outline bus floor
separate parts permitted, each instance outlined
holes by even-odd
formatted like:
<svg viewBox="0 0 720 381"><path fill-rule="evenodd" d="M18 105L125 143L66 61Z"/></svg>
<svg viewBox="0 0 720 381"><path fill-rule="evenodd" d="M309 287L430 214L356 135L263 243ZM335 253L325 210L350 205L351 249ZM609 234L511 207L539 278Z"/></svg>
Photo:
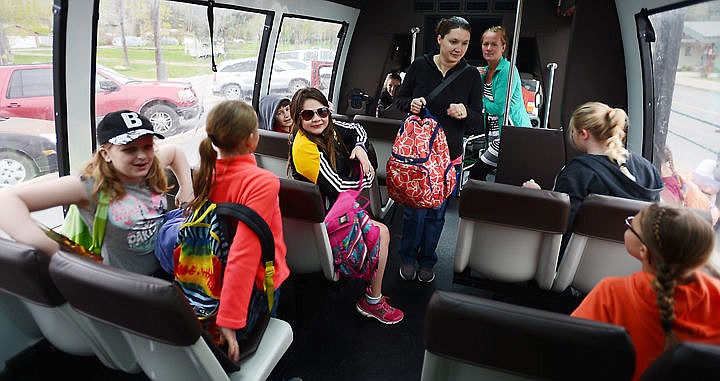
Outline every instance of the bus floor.
<svg viewBox="0 0 720 381"><path fill-rule="evenodd" d="M439 260L435 267L436 279L430 284L402 280L399 276L399 260L397 253L402 231L402 206L395 206L385 220L392 234L389 257L384 277L383 294L390 298L391 305L405 311L404 320L394 325L384 325L373 319L362 317L355 309L355 303L365 290L363 282L353 279L342 279L337 282L330 282L320 275L292 275L283 286L279 307L279 318L288 321L293 328L294 336L292 344L269 377L270 381L284 381L297 377L305 381L344 380L420 380L424 352L423 333L425 309L434 290L449 290L568 314L576 305L576 301L559 298L541 298L542 293L532 292L533 286L520 287L522 292L507 294L508 288L495 289L471 287L453 283L453 262L458 222L458 198L450 198L448 206L445 225L437 251ZM133 375L107 369L95 358L87 358L67 355L53 348L44 340L36 348L8 365L5 372L0 373L0 381L28 381L58 379L64 376L74 380L150 380L144 373Z"/></svg>

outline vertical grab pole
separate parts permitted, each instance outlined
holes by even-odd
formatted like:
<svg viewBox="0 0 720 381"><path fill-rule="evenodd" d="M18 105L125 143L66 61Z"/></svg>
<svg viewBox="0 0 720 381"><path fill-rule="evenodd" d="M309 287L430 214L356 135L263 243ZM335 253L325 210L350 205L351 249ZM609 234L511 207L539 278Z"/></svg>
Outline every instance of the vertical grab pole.
<svg viewBox="0 0 720 381"><path fill-rule="evenodd" d="M547 64L547 69L550 71L549 76L547 92L547 98L545 104L544 114L542 127L548 128L548 123L550 107L551 103L555 71L558 67L557 63L552 62Z"/></svg>
<svg viewBox="0 0 720 381"><path fill-rule="evenodd" d="M411 62L415 59L416 39L417 34L420 32L420 28L416 26L410 29L410 31L412 35L411 56Z"/></svg>
<svg viewBox="0 0 720 381"><path fill-rule="evenodd" d="M517 3L516 16L514 28L511 54L510 67L508 78L508 84L505 99L506 100L503 120L505 125L512 125L508 122L509 110L510 110L514 72L516 62L517 48L519 37L521 22L523 3L524 0L518 0Z"/></svg>

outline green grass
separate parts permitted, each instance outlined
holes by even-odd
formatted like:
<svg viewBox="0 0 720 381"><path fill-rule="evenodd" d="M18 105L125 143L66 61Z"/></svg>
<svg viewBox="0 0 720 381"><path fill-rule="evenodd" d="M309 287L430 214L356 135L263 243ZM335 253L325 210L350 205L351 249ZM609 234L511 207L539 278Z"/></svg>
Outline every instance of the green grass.
<svg viewBox="0 0 720 381"><path fill-rule="evenodd" d="M124 53L120 47L108 46L100 46L97 50L97 63L114 69L128 76L140 79L156 79L155 62L155 52L153 48L143 47L128 47L128 53L130 65L126 66L124 62ZM209 58L196 58L186 54L183 47L179 46L162 46L162 53L167 66L169 78L182 78L206 74L211 74ZM12 64L45 63L52 62L52 48L40 48L38 49L17 49L13 50ZM216 58L216 64L226 60L256 56L259 49L259 43L255 42L241 44L237 43L230 43L227 47L227 53L224 57Z"/></svg>

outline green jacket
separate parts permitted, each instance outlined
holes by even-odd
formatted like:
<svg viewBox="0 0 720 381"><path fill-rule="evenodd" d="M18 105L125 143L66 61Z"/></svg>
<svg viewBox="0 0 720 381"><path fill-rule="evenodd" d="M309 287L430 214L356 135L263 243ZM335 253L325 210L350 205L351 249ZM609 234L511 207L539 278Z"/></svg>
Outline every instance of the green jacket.
<svg viewBox="0 0 720 381"><path fill-rule="evenodd" d="M483 98L483 104L487 113L499 116L500 129L504 125L503 114L504 114L506 93L510 63L506 58L502 57L493 76L491 85L494 102L484 97ZM532 127L529 117L526 110L522 96L522 91L519 73L517 69L513 68L513 86L511 106L509 114L514 126L519 126ZM482 76L483 83L485 83L485 75ZM486 73L488 68L486 65Z"/></svg>

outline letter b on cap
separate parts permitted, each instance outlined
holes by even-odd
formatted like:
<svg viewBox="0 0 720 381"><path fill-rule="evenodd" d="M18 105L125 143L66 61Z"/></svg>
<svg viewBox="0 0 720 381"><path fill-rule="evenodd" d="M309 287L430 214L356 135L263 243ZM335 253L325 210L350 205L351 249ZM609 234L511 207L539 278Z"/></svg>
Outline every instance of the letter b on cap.
<svg viewBox="0 0 720 381"><path fill-rule="evenodd" d="M138 114L134 112L130 112L128 113L121 113L121 116L128 129L132 128L141 127L143 123Z"/></svg>

